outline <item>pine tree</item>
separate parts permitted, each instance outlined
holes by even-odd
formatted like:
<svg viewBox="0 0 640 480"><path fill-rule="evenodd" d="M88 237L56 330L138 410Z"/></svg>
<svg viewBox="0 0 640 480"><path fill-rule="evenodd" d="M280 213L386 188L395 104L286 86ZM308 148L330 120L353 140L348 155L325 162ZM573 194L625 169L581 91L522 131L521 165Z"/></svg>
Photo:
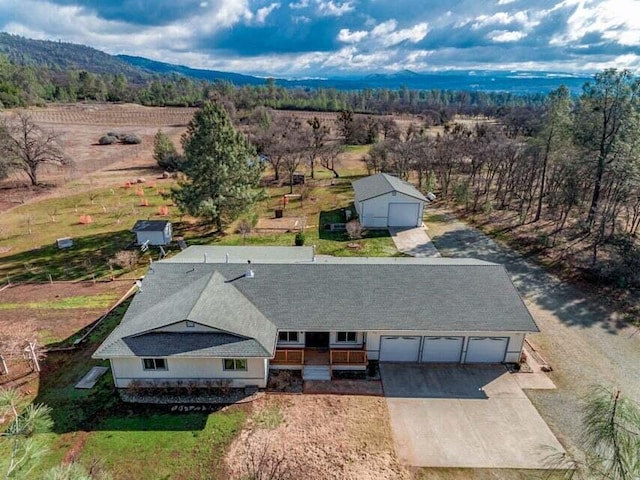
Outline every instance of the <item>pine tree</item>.
<svg viewBox="0 0 640 480"><path fill-rule="evenodd" d="M184 154L184 162L181 168L186 177L172 192L172 198L181 209L191 215L208 218L220 232L226 224L236 219L245 211L263 197L264 191L258 187L263 169L254 149L244 136L235 130L227 113L219 103L206 102L201 110L196 113L182 139Z"/></svg>
<svg viewBox="0 0 640 480"><path fill-rule="evenodd" d="M171 171L176 170L178 166L176 160L178 154L175 146L167 134L161 131L163 130L158 130L154 139L154 148L153 157L161 168Z"/></svg>

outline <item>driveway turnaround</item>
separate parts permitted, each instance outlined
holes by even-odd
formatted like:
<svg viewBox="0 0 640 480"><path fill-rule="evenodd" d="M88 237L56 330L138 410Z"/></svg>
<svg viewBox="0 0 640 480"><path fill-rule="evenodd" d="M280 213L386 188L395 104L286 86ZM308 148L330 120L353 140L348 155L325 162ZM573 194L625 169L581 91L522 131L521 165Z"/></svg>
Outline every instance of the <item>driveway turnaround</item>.
<svg viewBox="0 0 640 480"><path fill-rule="evenodd" d="M439 257L441 256L429 237L424 227L410 228L398 228L390 227L389 231L396 246L399 251L414 257Z"/></svg>
<svg viewBox="0 0 640 480"><path fill-rule="evenodd" d="M393 434L399 459L404 464L421 467L545 469L550 467L550 455L564 453L563 448L509 372L502 366L444 366L382 363L380 367L383 386L389 409Z"/></svg>

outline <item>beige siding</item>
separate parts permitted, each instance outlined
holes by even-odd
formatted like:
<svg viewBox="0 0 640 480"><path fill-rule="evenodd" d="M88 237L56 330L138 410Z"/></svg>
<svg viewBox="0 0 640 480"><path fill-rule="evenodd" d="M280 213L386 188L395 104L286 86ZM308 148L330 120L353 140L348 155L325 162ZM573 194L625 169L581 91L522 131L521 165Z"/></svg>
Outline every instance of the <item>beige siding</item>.
<svg viewBox="0 0 640 480"><path fill-rule="evenodd" d="M464 361L469 337L498 337L509 338L506 357L506 362L511 363L518 363L524 340L525 333L503 332L444 332L422 331L372 331L366 333L366 345L367 355L370 360L376 360L379 358L380 342L380 336L451 336L464 337L463 350L462 357Z"/></svg>
<svg viewBox="0 0 640 480"><path fill-rule="evenodd" d="M222 358L181 358L173 357L167 358L167 370L144 370L142 359L137 357L123 357L110 359L115 383L118 388L124 388L133 380L210 380L223 379L232 380L232 387L242 387L253 385L264 388L266 384L268 367L268 360L261 358L247 358L247 371L224 371Z"/></svg>

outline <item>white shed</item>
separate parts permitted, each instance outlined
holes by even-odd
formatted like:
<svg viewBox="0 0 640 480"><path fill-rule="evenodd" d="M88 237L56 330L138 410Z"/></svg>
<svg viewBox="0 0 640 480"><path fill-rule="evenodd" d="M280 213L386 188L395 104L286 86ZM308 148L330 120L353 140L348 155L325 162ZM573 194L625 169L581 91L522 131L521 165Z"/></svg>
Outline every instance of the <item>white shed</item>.
<svg viewBox="0 0 640 480"><path fill-rule="evenodd" d="M360 219L360 223L367 228L408 227L418 227L422 224L424 204L430 202L420 191L410 184L396 177L383 173L379 173L353 182L353 187L355 191L355 207Z"/></svg>
<svg viewBox="0 0 640 480"><path fill-rule="evenodd" d="M164 220L138 220L131 231L136 234L136 244L141 245L148 241L148 245L158 245L162 246L167 245L172 241L172 226L171 222Z"/></svg>

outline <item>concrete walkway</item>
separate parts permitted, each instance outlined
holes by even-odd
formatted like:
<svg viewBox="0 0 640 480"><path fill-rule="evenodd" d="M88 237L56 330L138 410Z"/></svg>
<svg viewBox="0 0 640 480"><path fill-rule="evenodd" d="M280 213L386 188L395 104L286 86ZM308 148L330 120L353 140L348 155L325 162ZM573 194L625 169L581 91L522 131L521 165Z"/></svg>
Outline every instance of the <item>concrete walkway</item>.
<svg viewBox="0 0 640 480"><path fill-rule="evenodd" d="M389 227L389 231L396 246L399 251L408 255L415 257L439 257L441 256L429 237L424 227L412 228L407 228Z"/></svg>
<svg viewBox="0 0 640 480"><path fill-rule="evenodd" d="M76 389L89 389L93 388L102 375L103 375L108 371L108 367L96 366L95 365L75 386Z"/></svg>
<svg viewBox="0 0 640 480"><path fill-rule="evenodd" d="M622 321L621 316L597 299L562 281L507 247L496 243L481 232L463 223L444 210L435 208L431 210L433 220L427 224L434 243L444 257L469 257L504 264L542 332L529 336L546 360L552 365L553 371L548 374L558 389L526 391L528 396L556 435L564 445L578 449L581 441L583 398L590 393L594 385L617 386L631 399L640 401L640 376L636 368L640 363L640 331Z"/></svg>

